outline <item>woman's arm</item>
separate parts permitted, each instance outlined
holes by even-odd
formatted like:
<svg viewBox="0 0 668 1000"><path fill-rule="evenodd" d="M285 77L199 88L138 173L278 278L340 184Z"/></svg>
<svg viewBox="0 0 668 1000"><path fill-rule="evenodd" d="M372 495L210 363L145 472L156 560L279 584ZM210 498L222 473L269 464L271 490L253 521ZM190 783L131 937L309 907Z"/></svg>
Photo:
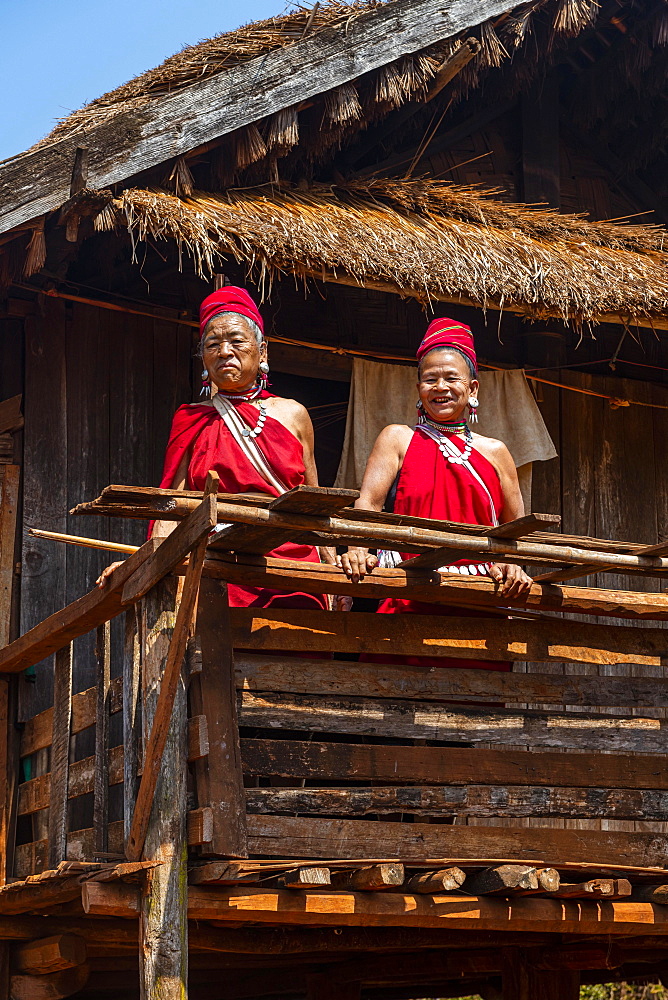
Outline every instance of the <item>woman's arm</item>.
<svg viewBox="0 0 668 1000"><path fill-rule="evenodd" d="M367 463L359 497L354 506L359 509L375 511L382 511L388 493L401 467L412 433L408 426L394 424L384 428L377 438ZM358 582L378 564L376 555L370 555L368 549L360 546L352 546L337 561L354 583Z"/></svg>

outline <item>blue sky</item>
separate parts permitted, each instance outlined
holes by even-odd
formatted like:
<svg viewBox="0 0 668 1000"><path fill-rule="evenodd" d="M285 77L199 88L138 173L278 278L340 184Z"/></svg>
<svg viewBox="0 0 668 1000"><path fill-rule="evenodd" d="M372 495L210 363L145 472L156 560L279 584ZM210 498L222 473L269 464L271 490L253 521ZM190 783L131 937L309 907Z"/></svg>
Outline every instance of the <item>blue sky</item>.
<svg viewBox="0 0 668 1000"><path fill-rule="evenodd" d="M3 51L0 61L0 160L23 151L50 131L58 119L157 64L184 47L246 23L283 12L288 5L286 0L137 0L116 0L107 4L97 0L0 0L0 35Z"/></svg>

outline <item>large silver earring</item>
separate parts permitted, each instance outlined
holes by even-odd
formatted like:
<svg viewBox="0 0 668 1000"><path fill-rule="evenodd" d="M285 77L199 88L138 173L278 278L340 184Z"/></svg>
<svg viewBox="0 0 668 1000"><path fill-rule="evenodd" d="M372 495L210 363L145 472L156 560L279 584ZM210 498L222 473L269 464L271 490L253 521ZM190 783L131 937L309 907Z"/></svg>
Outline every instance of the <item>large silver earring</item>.
<svg viewBox="0 0 668 1000"><path fill-rule="evenodd" d="M267 361L262 361L259 365L259 370L260 374L259 379L263 389L266 389L268 384L268 375L270 370L269 365Z"/></svg>
<svg viewBox="0 0 668 1000"><path fill-rule="evenodd" d="M479 401L476 397L470 396L468 404L470 412L470 422L474 423L478 422L478 413Z"/></svg>
<svg viewBox="0 0 668 1000"><path fill-rule="evenodd" d="M205 368L202 372L202 386L200 396L203 395L209 396L211 389L209 375L208 370Z"/></svg>
<svg viewBox="0 0 668 1000"><path fill-rule="evenodd" d="M422 402L419 398L415 404L418 412L418 424L424 424L426 421L426 413Z"/></svg>

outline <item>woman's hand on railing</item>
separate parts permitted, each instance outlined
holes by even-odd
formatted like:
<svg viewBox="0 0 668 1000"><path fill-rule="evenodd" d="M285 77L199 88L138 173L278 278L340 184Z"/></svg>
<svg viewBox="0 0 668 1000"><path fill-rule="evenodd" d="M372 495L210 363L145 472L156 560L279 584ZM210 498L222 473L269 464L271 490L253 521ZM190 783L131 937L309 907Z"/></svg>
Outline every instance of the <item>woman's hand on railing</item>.
<svg viewBox="0 0 668 1000"><path fill-rule="evenodd" d="M96 585L101 588L105 586L115 569L122 565L122 561L116 561L105 568L96 581Z"/></svg>
<svg viewBox="0 0 668 1000"><path fill-rule="evenodd" d="M367 573L371 573L378 564L378 559L376 555L370 553L367 548L359 547L349 547L346 553L337 557L337 563L351 580L354 583L360 582Z"/></svg>
<svg viewBox="0 0 668 1000"><path fill-rule="evenodd" d="M496 584L500 586L500 591L503 596L510 598L516 598L528 594L533 581L520 566L513 564L494 563L490 566L489 575Z"/></svg>

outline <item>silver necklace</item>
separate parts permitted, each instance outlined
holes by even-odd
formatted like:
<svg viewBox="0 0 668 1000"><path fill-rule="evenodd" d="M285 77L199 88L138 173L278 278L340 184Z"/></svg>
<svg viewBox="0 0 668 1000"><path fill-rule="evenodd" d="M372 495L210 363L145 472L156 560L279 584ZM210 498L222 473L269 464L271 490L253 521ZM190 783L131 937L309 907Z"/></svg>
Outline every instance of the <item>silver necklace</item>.
<svg viewBox="0 0 668 1000"><path fill-rule="evenodd" d="M249 438L257 438L262 432L267 416L267 411L263 401L260 401L259 406L259 417L254 429L246 425L242 430L242 436Z"/></svg>
<svg viewBox="0 0 668 1000"><path fill-rule="evenodd" d="M465 441L465 449L458 455L453 455L448 453L443 442L442 438L444 430L438 423L427 418L425 422L438 432L440 440L438 440L437 445L443 456L449 463L462 465L468 461L472 452L472 433L466 424L463 429ZM456 433L456 431L450 431L446 433Z"/></svg>

